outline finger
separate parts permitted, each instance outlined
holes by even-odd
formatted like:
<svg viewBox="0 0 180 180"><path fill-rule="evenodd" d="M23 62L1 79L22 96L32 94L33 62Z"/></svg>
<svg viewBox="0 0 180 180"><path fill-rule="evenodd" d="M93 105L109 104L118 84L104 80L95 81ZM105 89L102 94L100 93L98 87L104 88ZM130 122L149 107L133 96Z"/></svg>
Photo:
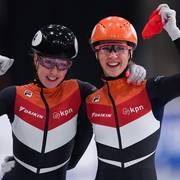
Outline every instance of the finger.
<svg viewBox="0 0 180 180"><path fill-rule="evenodd" d="M140 71L139 70L138 68L135 68L131 73L128 79L129 84L130 83L133 82L133 83L137 81L139 76Z"/></svg>
<svg viewBox="0 0 180 180"><path fill-rule="evenodd" d="M142 73L142 75L138 81L137 80L137 85L141 85L144 81L146 76L146 74Z"/></svg>
<svg viewBox="0 0 180 180"><path fill-rule="evenodd" d="M8 161L10 162L2 163L1 167L1 171L4 173L6 173L10 171L11 170L13 170L11 169L15 167L15 161Z"/></svg>
<svg viewBox="0 0 180 180"><path fill-rule="evenodd" d="M1 66L0 71L1 75L5 74L7 71L12 65L14 61L14 59L9 59L5 61L1 64Z"/></svg>
<svg viewBox="0 0 180 180"><path fill-rule="evenodd" d="M6 163L4 161L1 165L1 169L5 167Z"/></svg>
<svg viewBox="0 0 180 180"><path fill-rule="evenodd" d="M146 77L146 70L143 68L142 67L141 74L139 80L140 81L144 81Z"/></svg>
<svg viewBox="0 0 180 180"><path fill-rule="evenodd" d="M2 170L4 168L10 167L14 167L15 165L15 161L13 160L11 161L5 162L4 161L1 165Z"/></svg>
<svg viewBox="0 0 180 180"><path fill-rule="evenodd" d="M12 156L7 156L4 158L4 162L6 162L14 160L14 157Z"/></svg>
<svg viewBox="0 0 180 180"><path fill-rule="evenodd" d="M144 78L143 80L143 75L141 71L137 76L137 79L131 83L135 84L133 85L139 85L143 82Z"/></svg>
<svg viewBox="0 0 180 180"><path fill-rule="evenodd" d="M167 13L167 17L169 20L174 18L176 15L176 11L174 10L169 10Z"/></svg>
<svg viewBox="0 0 180 180"><path fill-rule="evenodd" d="M169 8L168 4L163 3L165 4L160 4L157 8L157 10L159 10L163 8Z"/></svg>
<svg viewBox="0 0 180 180"><path fill-rule="evenodd" d="M134 65L131 65L128 70L129 73L128 76L126 76L128 79L128 81L131 81L132 77L134 76L136 72L135 72L137 68L136 67L138 66Z"/></svg>
<svg viewBox="0 0 180 180"><path fill-rule="evenodd" d="M168 23L167 22L174 19L176 15L176 11L172 10L165 11L164 9L163 15L162 13L164 23Z"/></svg>
<svg viewBox="0 0 180 180"><path fill-rule="evenodd" d="M6 70L6 65L4 64L2 64L0 68L0 75L1 75L5 74Z"/></svg>
<svg viewBox="0 0 180 180"><path fill-rule="evenodd" d="M135 72L131 72L131 73L128 78L127 81L128 83L132 83L130 82L134 81L135 76Z"/></svg>
<svg viewBox="0 0 180 180"><path fill-rule="evenodd" d="M133 83L138 84L142 82L146 77L146 71L143 67L139 66L140 67L135 70L134 78L132 79L133 81Z"/></svg>
<svg viewBox="0 0 180 180"><path fill-rule="evenodd" d="M8 57L0 55L0 61L5 61L9 59Z"/></svg>
<svg viewBox="0 0 180 180"><path fill-rule="evenodd" d="M0 170L2 171L2 174L5 174L11 171L12 169L8 167L5 169Z"/></svg>
<svg viewBox="0 0 180 180"><path fill-rule="evenodd" d="M14 59L10 59L9 64L10 67L14 62Z"/></svg>
<svg viewBox="0 0 180 180"><path fill-rule="evenodd" d="M163 23L165 23L167 21L168 17L168 13L169 9L166 9L162 8L159 12L160 15Z"/></svg>

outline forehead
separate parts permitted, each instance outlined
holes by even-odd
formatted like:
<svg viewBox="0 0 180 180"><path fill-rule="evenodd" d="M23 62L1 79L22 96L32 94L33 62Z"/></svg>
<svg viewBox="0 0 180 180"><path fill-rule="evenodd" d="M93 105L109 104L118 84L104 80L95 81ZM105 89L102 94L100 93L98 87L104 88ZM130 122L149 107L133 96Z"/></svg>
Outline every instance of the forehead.
<svg viewBox="0 0 180 180"><path fill-rule="evenodd" d="M60 62L67 63L71 61L71 60L63 58L58 58L43 56L39 56L40 58L40 60L51 62Z"/></svg>
<svg viewBox="0 0 180 180"><path fill-rule="evenodd" d="M115 44L120 45L122 44L123 45L127 45L127 41L107 41L100 44L113 45L111 44L117 45Z"/></svg>

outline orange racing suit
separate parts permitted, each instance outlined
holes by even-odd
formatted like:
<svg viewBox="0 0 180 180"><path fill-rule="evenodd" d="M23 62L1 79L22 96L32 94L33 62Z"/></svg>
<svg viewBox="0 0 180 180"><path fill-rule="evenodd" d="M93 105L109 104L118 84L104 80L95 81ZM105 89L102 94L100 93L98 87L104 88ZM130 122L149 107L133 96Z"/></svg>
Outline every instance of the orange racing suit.
<svg viewBox="0 0 180 180"><path fill-rule="evenodd" d="M40 87L36 84L31 83L23 86L11 86L6 88L0 92L0 115L7 114L12 127L13 145L13 154L16 164L12 170L3 177L3 180L25 179L44 180L65 180L66 176L66 170L75 166L90 142L92 135L92 131L87 121L81 120L85 118L84 104L84 98L94 90L94 86L78 80L68 80L62 82L57 88L49 89Z"/></svg>
<svg viewBox="0 0 180 180"><path fill-rule="evenodd" d="M98 168L96 176L96 180L107 180L111 179L116 180L157 180L154 161L156 148L158 143L165 104L174 98L180 95L180 74L169 77L160 77L149 79L140 86L136 86L131 84L128 84L125 78L106 79L104 86L87 97L86 102L88 118L92 124L98 153ZM175 43L180 53L180 38Z"/></svg>

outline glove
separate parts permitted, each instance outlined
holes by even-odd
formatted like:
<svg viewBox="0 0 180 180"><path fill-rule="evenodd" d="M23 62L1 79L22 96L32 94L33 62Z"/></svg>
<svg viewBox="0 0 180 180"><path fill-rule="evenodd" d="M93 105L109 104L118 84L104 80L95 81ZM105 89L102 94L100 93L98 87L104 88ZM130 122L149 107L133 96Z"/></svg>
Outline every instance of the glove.
<svg viewBox="0 0 180 180"><path fill-rule="evenodd" d="M1 171L2 177L8 172L12 170L13 167L14 169L15 165L15 161L13 157L14 156L9 156L5 157L4 161L1 165Z"/></svg>
<svg viewBox="0 0 180 180"><path fill-rule="evenodd" d="M132 65L129 65L129 67L126 73L127 81L127 83L131 83L136 85L140 85L144 80L146 76L146 72L145 68L139 65L134 64L130 64Z"/></svg>
<svg viewBox="0 0 180 180"><path fill-rule="evenodd" d="M160 4L157 9L159 11L159 15L160 15L162 19L162 23L165 25L163 27L165 31L169 34L170 37L173 41L180 37L180 31L176 24L176 11L169 8L170 7L166 4Z"/></svg>
<svg viewBox="0 0 180 180"><path fill-rule="evenodd" d="M0 75L1 75L5 74L7 70L11 67L14 61L14 59L11 59L7 57L0 55Z"/></svg>

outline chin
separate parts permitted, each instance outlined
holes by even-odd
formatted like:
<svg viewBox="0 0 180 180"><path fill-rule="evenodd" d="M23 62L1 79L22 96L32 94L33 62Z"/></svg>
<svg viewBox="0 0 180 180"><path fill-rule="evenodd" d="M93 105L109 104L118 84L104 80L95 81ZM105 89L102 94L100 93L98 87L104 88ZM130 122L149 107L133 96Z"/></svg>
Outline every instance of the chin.
<svg viewBox="0 0 180 180"><path fill-rule="evenodd" d="M51 89L57 87L59 85L55 84L54 85L52 84L46 84L45 87Z"/></svg>
<svg viewBox="0 0 180 180"><path fill-rule="evenodd" d="M110 77L116 77L120 75L122 72L123 74L123 70L121 69L122 70L118 69L116 70L115 68L113 72L113 70L107 71L103 74L105 74L105 76Z"/></svg>
<svg viewBox="0 0 180 180"><path fill-rule="evenodd" d="M57 86L45 86L46 88L51 89Z"/></svg>
<svg viewBox="0 0 180 180"><path fill-rule="evenodd" d="M120 75L121 74L116 73L118 74L110 75L110 77L116 77Z"/></svg>
<svg viewBox="0 0 180 180"><path fill-rule="evenodd" d="M116 77L120 75L122 73L111 73L107 74L107 77Z"/></svg>

